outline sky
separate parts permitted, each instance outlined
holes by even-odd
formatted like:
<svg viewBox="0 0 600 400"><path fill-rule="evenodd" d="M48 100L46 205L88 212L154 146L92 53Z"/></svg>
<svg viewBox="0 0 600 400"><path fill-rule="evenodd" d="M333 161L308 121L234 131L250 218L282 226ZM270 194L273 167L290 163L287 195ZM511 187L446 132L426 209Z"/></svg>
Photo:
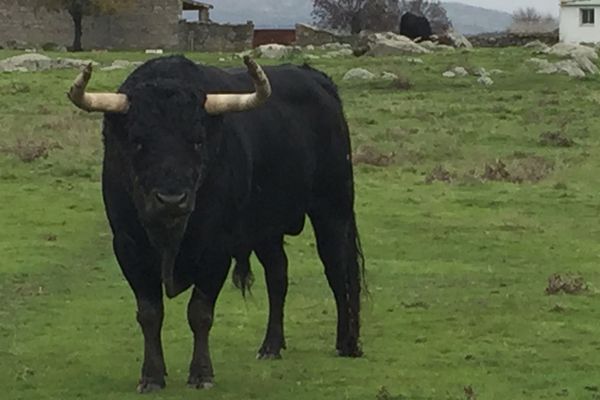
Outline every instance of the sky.
<svg viewBox="0 0 600 400"><path fill-rule="evenodd" d="M527 7L533 7L543 12L557 16L559 9L559 0L449 0L471 5L511 12L518 8Z"/></svg>

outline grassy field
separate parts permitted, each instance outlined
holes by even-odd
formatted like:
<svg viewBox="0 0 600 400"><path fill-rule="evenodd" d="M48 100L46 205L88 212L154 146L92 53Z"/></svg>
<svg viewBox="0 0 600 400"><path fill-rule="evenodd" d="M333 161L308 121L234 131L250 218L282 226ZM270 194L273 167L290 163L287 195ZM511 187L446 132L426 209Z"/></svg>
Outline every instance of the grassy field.
<svg viewBox="0 0 600 400"><path fill-rule="evenodd" d="M185 388L192 341L185 317L185 295L167 303L164 342L169 373L167 390L148 396L154 399L407 399L600 399L600 269L599 226L600 148L600 77L575 80L562 76L535 75L523 62L532 55L522 48L423 55L424 64L410 64L406 58L322 60L312 63L330 74L340 86L357 153L367 162L356 167L358 221L365 250L371 296L364 304L363 333L364 359L350 360L334 357L334 302L319 264L309 228L301 237L288 239L291 284L286 311L288 346L282 361L263 362L253 359L264 332L267 310L265 289L258 265L253 296L246 300L228 283L220 297L211 345L217 385L212 391L195 392ZM135 319L134 299L115 262L100 197L101 117L74 110L64 95L76 71L0 74L0 399L134 399L143 341ZM411 83L376 81L352 84L341 79L349 67L395 72ZM491 88L478 84L475 77L444 79L441 73L454 66L503 70ZM549 277L555 273L580 277L588 288L573 294L546 295ZM130 71L96 72L91 88L114 90ZM131 53L82 54L108 64L113 59L142 60L147 56ZM192 58L227 67L241 62L219 55L190 54ZM552 133L575 142L569 148L541 142L539 136ZM0 50L0 59L13 54Z"/></svg>

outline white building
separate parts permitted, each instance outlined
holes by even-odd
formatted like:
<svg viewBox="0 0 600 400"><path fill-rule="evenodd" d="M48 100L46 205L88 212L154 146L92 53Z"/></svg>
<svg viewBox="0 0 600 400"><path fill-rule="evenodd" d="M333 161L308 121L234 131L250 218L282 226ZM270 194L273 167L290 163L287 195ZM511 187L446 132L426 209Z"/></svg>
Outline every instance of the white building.
<svg viewBox="0 0 600 400"><path fill-rule="evenodd" d="M559 29L561 42L572 43L593 43L600 42L600 0L560 0L560 22Z"/></svg>

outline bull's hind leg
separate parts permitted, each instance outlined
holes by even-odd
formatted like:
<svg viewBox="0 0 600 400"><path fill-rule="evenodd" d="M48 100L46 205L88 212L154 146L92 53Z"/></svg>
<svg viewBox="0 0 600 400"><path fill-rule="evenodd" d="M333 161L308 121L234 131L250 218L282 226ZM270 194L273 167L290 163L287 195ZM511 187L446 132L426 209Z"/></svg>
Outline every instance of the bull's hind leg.
<svg viewBox="0 0 600 400"><path fill-rule="evenodd" d="M215 303L229 271L230 261L229 257L221 257L219 261L215 260L200 267L200 272L195 284L191 298L188 305L188 322L194 336L194 344L193 355L189 371L188 386L197 389L207 389L213 386L214 373L209 350L209 335L213 322Z"/></svg>
<svg viewBox="0 0 600 400"><path fill-rule="evenodd" d="M344 212L342 207L327 210L323 209L313 210L310 215L317 241L318 253L324 265L326 277L335 297L338 318L336 348L339 355L349 357L360 357L362 352L359 346L361 273L360 268L360 250L358 249L356 228L352 211Z"/></svg>
<svg viewBox="0 0 600 400"><path fill-rule="evenodd" d="M269 316L266 334L262 345L258 352L257 358L262 359L277 359L281 358L281 350L286 348L285 341L283 323L285 298L286 298L288 286L288 278L287 274L288 262L283 246L283 235L266 241L256 247L255 252L259 260L264 268L269 300Z"/></svg>
<svg viewBox="0 0 600 400"><path fill-rule="evenodd" d="M113 241L114 250L118 261L125 276L134 292L137 303L137 320L142 330L144 339L144 358L142 366L141 377L136 390L140 393L146 393L165 388L165 381L166 371L161 340L161 331L164 315L162 289L158 267L153 265L151 260L146 257L149 251L145 251L128 235L124 233L117 233Z"/></svg>

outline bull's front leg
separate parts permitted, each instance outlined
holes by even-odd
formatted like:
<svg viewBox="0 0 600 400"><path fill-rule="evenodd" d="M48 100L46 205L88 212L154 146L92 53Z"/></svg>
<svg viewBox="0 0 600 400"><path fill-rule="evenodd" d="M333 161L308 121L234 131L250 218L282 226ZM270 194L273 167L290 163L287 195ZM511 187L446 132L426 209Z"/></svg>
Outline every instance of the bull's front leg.
<svg viewBox="0 0 600 400"><path fill-rule="evenodd" d="M153 302L141 298L138 302L137 320L141 327L144 338L144 357L141 377L136 390L140 393L147 393L164 388L166 384L165 382L166 370L161 340L161 331L164 314L162 300Z"/></svg>
<svg viewBox="0 0 600 400"><path fill-rule="evenodd" d="M194 337L194 344L193 355L189 371L188 386L192 388L201 389L207 389L212 387L214 383L214 373L210 356L209 347L209 335L213 322L215 304L228 273L230 264L230 257L226 257L219 263L211 263L212 267L202 267L203 273L197 279L188 307L188 321Z"/></svg>
<svg viewBox="0 0 600 400"><path fill-rule="evenodd" d="M136 318L142 330L144 341L144 357L140 379L137 388L138 393L146 393L159 390L165 387L166 370L161 340L161 332L164 315L163 296L159 270L156 261L147 256L151 253L148 249L148 244L140 239L136 242L131 236L124 232L117 232L114 238L113 243L115 254L123 272L135 295L137 306L137 314Z"/></svg>

